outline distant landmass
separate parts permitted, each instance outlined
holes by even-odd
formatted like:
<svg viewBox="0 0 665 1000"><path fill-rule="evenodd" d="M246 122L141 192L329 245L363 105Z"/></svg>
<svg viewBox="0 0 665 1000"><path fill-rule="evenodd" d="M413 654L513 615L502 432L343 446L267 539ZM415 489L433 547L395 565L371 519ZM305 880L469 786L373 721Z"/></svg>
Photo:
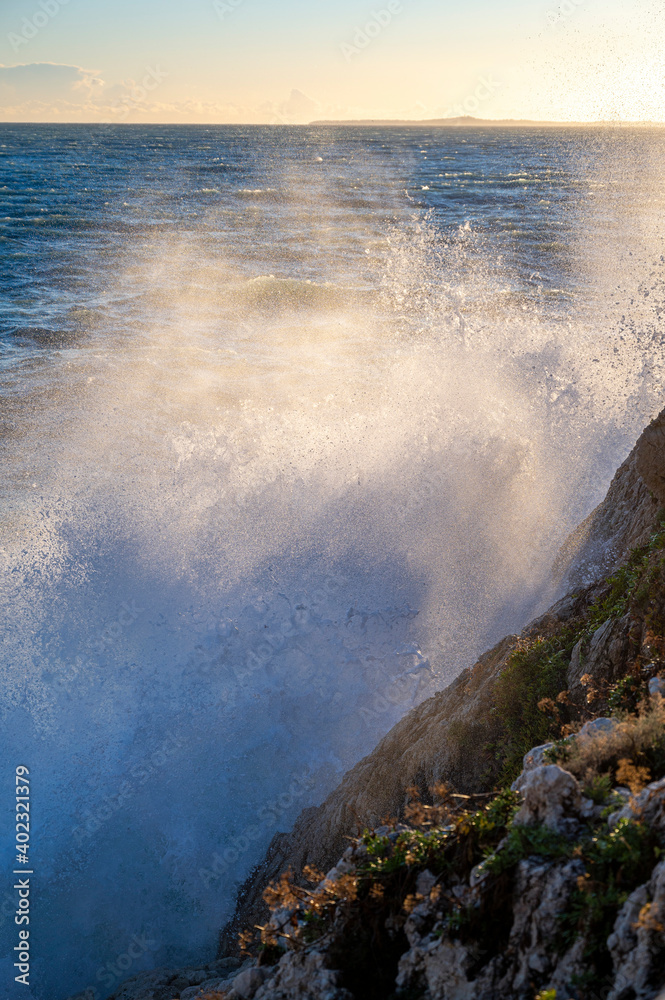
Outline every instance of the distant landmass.
<svg viewBox="0 0 665 1000"><path fill-rule="evenodd" d="M568 126L589 127L601 125L612 126L616 125L639 124L623 122L619 123L611 122L562 122L509 119L498 120L477 118L470 116L421 120L403 119L319 120L310 123L311 126L345 126L380 127L527 127L564 127Z"/></svg>

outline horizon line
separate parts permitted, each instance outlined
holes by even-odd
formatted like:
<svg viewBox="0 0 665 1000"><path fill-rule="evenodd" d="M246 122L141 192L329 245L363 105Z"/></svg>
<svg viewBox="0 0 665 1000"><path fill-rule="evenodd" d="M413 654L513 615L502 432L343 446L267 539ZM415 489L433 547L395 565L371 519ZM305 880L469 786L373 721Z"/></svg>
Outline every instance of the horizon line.
<svg viewBox="0 0 665 1000"><path fill-rule="evenodd" d="M627 126L646 127L665 126L665 120L654 121L644 120L595 120L591 121L520 119L516 118L484 119L471 116L452 118L407 119L386 118L338 119L317 119L307 122L279 122L187 121L156 121L136 122L116 121L40 120L34 121L24 120L0 119L0 125L65 125L129 127L152 126L213 126L310 128L327 126L334 127L358 126L363 127L412 127L416 126L441 127L478 127L482 126L563 127L571 126L584 127L623 127Z"/></svg>

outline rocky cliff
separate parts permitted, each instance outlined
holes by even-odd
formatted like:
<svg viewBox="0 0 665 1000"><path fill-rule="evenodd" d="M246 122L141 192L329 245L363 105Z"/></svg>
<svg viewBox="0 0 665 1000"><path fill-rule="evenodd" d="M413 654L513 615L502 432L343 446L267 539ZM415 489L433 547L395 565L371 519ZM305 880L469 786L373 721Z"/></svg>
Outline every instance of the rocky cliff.
<svg viewBox="0 0 665 1000"><path fill-rule="evenodd" d="M237 912L221 938L224 949L233 947L241 928L265 921L267 914L262 892L284 870L302 871L308 863L327 870L346 847L348 837L378 825L384 818L402 815L407 787L416 785L423 791L442 780L464 793L487 791L500 774L494 744L503 736L494 698L495 685L508 667L515 650L591 617L588 612L607 590L606 578L628 560L631 553L645 544L656 530L659 511L665 500L665 410L645 431L614 477L605 499L570 537L560 553L555 570L568 594L539 619L533 622L519 635L508 635L444 690L414 709L390 731L371 754L357 764L322 805L303 812L290 833L275 836L263 864L252 875L239 894ZM627 669L628 649L614 649L629 623L606 625L612 631L596 636L592 661L585 669L615 679ZM521 748L528 750L529 732L525 728ZM630 656L641 656L631 647ZM571 681L579 688L579 676Z"/></svg>

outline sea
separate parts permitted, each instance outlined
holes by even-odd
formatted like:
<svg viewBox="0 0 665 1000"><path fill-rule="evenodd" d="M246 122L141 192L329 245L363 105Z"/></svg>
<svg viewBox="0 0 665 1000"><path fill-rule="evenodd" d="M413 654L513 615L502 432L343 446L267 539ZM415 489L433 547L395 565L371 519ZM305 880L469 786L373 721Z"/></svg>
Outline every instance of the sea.
<svg viewBox="0 0 665 1000"><path fill-rule="evenodd" d="M303 808L318 804L400 718L445 685L504 634L518 630L558 595L551 567L567 533L594 509L646 422L663 407L665 308L665 129L626 126L498 128L71 125L0 124L0 575L2 795L0 977L8 998L104 1000L126 978L150 968L210 962L240 885ZM15 768L30 775L30 986L15 983Z"/></svg>

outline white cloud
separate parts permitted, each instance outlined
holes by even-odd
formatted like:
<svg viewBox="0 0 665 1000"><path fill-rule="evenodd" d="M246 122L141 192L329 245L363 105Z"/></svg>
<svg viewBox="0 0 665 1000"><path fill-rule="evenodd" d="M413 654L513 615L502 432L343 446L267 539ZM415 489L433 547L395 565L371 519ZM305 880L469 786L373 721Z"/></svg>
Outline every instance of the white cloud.
<svg viewBox="0 0 665 1000"><path fill-rule="evenodd" d="M105 84L98 71L72 65L52 63L33 63L11 66L0 66L0 117L6 120L35 120L45 116L58 118L69 113L75 116L86 108L95 107L104 90Z"/></svg>

